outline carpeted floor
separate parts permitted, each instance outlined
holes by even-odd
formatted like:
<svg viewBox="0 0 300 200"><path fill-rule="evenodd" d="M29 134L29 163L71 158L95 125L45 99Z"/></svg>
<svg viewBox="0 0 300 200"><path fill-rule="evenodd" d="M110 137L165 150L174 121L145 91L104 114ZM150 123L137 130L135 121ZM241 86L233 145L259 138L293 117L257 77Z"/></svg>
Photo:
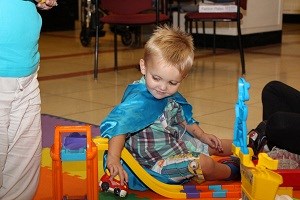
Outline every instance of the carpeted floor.
<svg viewBox="0 0 300 200"><path fill-rule="evenodd" d="M76 121L54 116L45 114L42 114L42 126L43 136L42 143L43 147L41 169L41 175L39 184L37 192L35 196L34 200L49 200L53 199L52 194L52 161L50 155L50 147L52 146L53 142L55 126L72 126L85 125L86 123ZM84 196L86 193L86 184L85 180L86 176L85 167L85 162L79 161L75 162L63 162L63 191L64 195L72 196L76 197L80 196ZM123 199L128 199L132 200L137 199L150 200L154 199L161 200L167 199L149 190L144 192L141 192L129 190L128 195ZM216 181L214 182L205 182L201 184L206 185L219 184L234 185L238 185L241 183L237 182ZM99 195L99 199L111 200L114 199L120 199L112 194L100 192ZM92 133L93 137L99 136L99 129L98 125L92 125ZM299 199L300 195L299 192L294 193ZM231 200L240 198L225 198ZM208 200L210 198L200 198ZM101 163L101 160L98 162Z"/></svg>
<svg viewBox="0 0 300 200"><path fill-rule="evenodd" d="M42 140L42 147L44 148L48 148L52 146L54 137L55 126L76 126L85 125L88 123L80 122L55 116L46 114L42 114L42 131L43 135ZM97 125L88 124L92 126L92 135L93 137L101 135L100 134L99 126Z"/></svg>

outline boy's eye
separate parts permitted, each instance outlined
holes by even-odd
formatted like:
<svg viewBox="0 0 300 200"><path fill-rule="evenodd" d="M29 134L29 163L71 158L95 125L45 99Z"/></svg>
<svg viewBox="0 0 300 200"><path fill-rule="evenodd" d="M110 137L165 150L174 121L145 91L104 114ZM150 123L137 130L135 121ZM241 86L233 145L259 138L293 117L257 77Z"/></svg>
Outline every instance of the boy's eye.
<svg viewBox="0 0 300 200"><path fill-rule="evenodd" d="M174 86L178 84L178 82L169 82L169 84Z"/></svg>
<svg viewBox="0 0 300 200"><path fill-rule="evenodd" d="M152 76L152 79L155 81L160 81L163 79L161 77L157 76ZM175 86L179 83L177 82L171 81L167 83L170 85Z"/></svg>
<svg viewBox="0 0 300 200"><path fill-rule="evenodd" d="M152 80L159 81L160 79L160 78L155 76L151 77L154 79Z"/></svg>

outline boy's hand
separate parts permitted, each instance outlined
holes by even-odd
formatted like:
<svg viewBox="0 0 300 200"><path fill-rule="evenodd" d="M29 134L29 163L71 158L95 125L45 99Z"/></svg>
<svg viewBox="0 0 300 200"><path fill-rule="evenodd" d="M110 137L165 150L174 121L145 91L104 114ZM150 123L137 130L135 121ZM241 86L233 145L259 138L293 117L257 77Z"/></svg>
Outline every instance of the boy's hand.
<svg viewBox="0 0 300 200"><path fill-rule="evenodd" d="M124 185L124 182L128 182L128 175L122 166L119 159L109 158L108 156L107 163L107 167L110 172L110 179L112 180L114 177L118 175L119 176L121 185Z"/></svg>
<svg viewBox="0 0 300 200"><path fill-rule="evenodd" d="M217 150L219 152L223 152L223 149L221 141L219 138L212 134L208 134L203 131L196 123L188 125L185 121L182 123L184 127L185 126L187 131L202 142L208 145L212 148Z"/></svg>
<svg viewBox="0 0 300 200"><path fill-rule="evenodd" d="M125 134L121 134L111 138L109 141L107 161L107 168L109 169L111 176L111 180L116 176L118 175L119 176L121 185L124 185L124 181L127 182L128 182L128 176L126 172L122 166L120 162L121 152L123 150L125 142L125 138L126 136Z"/></svg>
<svg viewBox="0 0 300 200"><path fill-rule="evenodd" d="M223 152L223 149L221 141L219 138L212 134L210 134L204 133L201 138L201 141L205 143L210 146L210 147L219 151L219 152Z"/></svg>

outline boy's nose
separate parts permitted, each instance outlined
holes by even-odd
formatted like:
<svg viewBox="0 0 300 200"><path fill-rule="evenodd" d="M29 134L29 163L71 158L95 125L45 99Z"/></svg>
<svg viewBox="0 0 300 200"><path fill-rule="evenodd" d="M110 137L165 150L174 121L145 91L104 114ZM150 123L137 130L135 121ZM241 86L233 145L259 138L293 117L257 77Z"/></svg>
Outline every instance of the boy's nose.
<svg viewBox="0 0 300 200"><path fill-rule="evenodd" d="M160 84L159 89L163 91L166 91L167 89L167 84Z"/></svg>

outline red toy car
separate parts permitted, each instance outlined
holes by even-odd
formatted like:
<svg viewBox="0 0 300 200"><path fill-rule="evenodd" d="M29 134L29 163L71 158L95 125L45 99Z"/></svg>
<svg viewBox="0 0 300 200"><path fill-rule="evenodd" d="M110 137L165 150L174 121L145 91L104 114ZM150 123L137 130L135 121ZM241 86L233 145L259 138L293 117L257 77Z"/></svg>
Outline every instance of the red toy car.
<svg viewBox="0 0 300 200"><path fill-rule="evenodd" d="M115 178L112 180L110 180L110 175L107 174L110 172L107 172L101 177L99 185L102 191L114 193L116 195L120 197L125 197L127 195L128 187L126 184L122 185L121 186L120 181Z"/></svg>

